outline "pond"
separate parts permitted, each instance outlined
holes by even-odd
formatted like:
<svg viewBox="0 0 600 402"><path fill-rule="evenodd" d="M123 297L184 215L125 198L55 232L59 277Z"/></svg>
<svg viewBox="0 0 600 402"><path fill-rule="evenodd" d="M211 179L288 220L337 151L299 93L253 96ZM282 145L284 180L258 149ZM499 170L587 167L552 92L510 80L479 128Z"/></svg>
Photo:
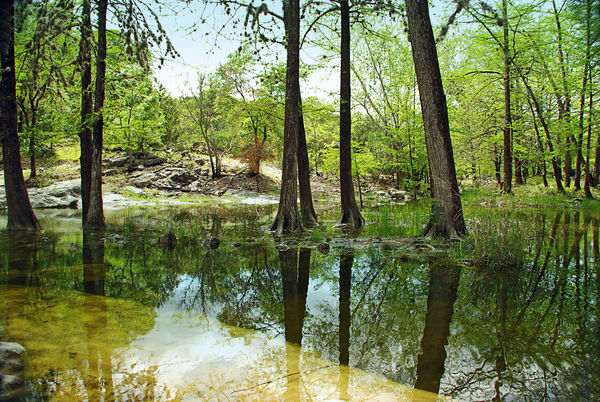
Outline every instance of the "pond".
<svg viewBox="0 0 600 402"><path fill-rule="evenodd" d="M0 340L20 343L25 347L26 395L31 400L249 399L436 400L436 392L446 397L468 400L515 399L600 399L600 307L597 302L600 291L599 215L597 211L559 210L522 210L509 212L491 209L466 210L474 240L468 251L453 245L446 255L420 257L395 243L382 242L380 236L404 234L427 216L424 208L409 214L412 205L374 209L364 212L376 224L360 233L345 233L337 229L323 229L295 238L274 239L267 229L276 210L273 206L245 206L223 205L117 210L108 213L109 230L82 235L78 211L40 211L43 234L0 234ZM179 240L173 248L161 247L157 239L171 227ZM507 237L488 240L478 234L483 226ZM203 241L213 235L222 241L216 250ZM315 247L336 233L329 250ZM479 246L478 258L469 258Z"/></svg>

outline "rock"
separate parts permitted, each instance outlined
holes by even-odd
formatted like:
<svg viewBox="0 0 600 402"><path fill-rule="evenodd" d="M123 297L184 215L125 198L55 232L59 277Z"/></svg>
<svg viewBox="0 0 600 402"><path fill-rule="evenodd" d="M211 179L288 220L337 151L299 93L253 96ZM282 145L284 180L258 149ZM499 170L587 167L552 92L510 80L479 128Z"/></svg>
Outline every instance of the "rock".
<svg viewBox="0 0 600 402"><path fill-rule="evenodd" d="M116 156L112 158L108 158L104 160L107 166L112 168L121 167L134 162L134 158L126 155L121 155L123 156Z"/></svg>
<svg viewBox="0 0 600 402"><path fill-rule="evenodd" d="M236 241L237 242L233 242L232 245L233 247L238 248L242 246L242 244L241 243ZM0 333L1 335L1 331Z"/></svg>
<svg viewBox="0 0 600 402"><path fill-rule="evenodd" d="M204 189L205 185L204 181L198 180L196 180L189 185L189 190L192 192L202 192Z"/></svg>
<svg viewBox="0 0 600 402"><path fill-rule="evenodd" d="M118 172L114 169L108 169L103 171L103 176L107 176L106 177L115 175Z"/></svg>
<svg viewBox="0 0 600 402"><path fill-rule="evenodd" d="M323 254L328 254L329 252L330 247L329 243L325 242L321 242L317 247L318 250Z"/></svg>
<svg viewBox="0 0 600 402"><path fill-rule="evenodd" d="M252 243L256 241L253 237L249 236L247 237L246 237L245 241L248 243Z"/></svg>
<svg viewBox="0 0 600 402"><path fill-rule="evenodd" d="M28 191L30 200L32 207L37 209L48 208L76 208L80 197L80 180L78 179L67 181L59 182L49 186L40 188L30 188ZM6 209L6 202L4 192L0 191L0 209Z"/></svg>
<svg viewBox="0 0 600 402"><path fill-rule="evenodd" d="M408 194L408 193L402 190L396 189L388 189L388 193L391 198L395 200L404 200L406 195Z"/></svg>
<svg viewBox="0 0 600 402"><path fill-rule="evenodd" d="M178 184L183 185L187 185L197 180L198 176L192 172L186 169L182 168L171 168L168 174L167 178L172 181Z"/></svg>
<svg viewBox="0 0 600 402"><path fill-rule="evenodd" d="M217 237L212 236L210 237L204 241L203 246L208 249L210 250L214 250L218 248L220 244L221 243L219 238Z"/></svg>
<svg viewBox="0 0 600 402"><path fill-rule="evenodd" d="M148 154L145 159L142 160L141 163L144 167L150 167L159 165L165 163L166 161L165 159L157 156L156 155Z"/></svg>
<svg viewBox="0 0 600 402"><path fill-rule="evenodd" d="M149 173L144 173L140 175L136 175L135 177L131 178L130 179L131 184L132 184L136 187L142 188L149 187L154 184L159 180L159 176L158 175L154 173L148 172Z"/></svg>
<svg viewBox="0 0 600 402"><path fill-rule="evenodd" d="M21 344L10 342L0 342L0 400L22 400L24 393L24 368L23 355L25 350Z"/></svg>
<svg viewBox="0 0 600 402"><path fill-rule="evenodd" d="M172 229L170 229L168 233L160 236L158 242L161 247L165 247L169 249L170 249L174 248L177 242L177 239Z"/></svg>
<svg viewBox="0 0 600 402"><path fill-rule="evenodd" d="M17 343L13 342L0 342L0 360L4 360L17 358L21 358L25 350L23 346Z"/></svg>
<svg viewBox="0 0 600 402"><path fill-rule="evenodd" d="M0 374L0 400L5 401L11 401L23 400L23 396L25 392L23 375L16 375Z"/></svg>
<svg viewBox="0 0 600 402"><path fill-rule="evenodd" d="M134 194L139 195L141 196L145 194L144 190L141 189L133 186L127 186L126 185L125 190L127 190Z"/></svg>

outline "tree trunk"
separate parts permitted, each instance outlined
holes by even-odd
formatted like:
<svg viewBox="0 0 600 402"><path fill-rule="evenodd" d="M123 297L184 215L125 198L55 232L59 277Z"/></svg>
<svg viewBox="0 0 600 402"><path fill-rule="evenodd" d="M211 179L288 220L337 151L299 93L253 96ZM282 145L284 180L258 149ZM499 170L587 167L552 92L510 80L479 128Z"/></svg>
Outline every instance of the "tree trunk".
<svg viewBox="0 0 600 402"><path fill-rule="evenodd" d="M340 71L341 75L340 96L340 179L341 201L341 214L340 223L347 224L355 228L360 228L364 224L364 220L360 213L356 202L352 176L351 122L351 117L350 104L351 100L350 61L350 30L349 7L347 0L340 0L341 20L341 62Z"/></svg>
<svg viewBox="0 0 600 402"><path fill-rule="evenodd" d="M562 31L559 14L555 0L552 1L553 9L553 13L557 30L557 45L562 81L562 90L563 92L562 99L559 103L559 121L561 122L569 124L570 120L570 98L566 75L565 60L562 43L563 42ZM565 151L564 168L563 166L565 187L570 187L571 183L571 178L574 174L572 167L572 149L574 145L576 149L580 148L573 134L567 133L565 140L566 147Z"/></svg>
<svg viewBox="0 0 600 402"><path fill-rule="evenodd" d="M31 127L29 138L29 143L30 165L30 172L29 179L33 179L37 176L36 159L35 146L36 148L35 129L35 122Z"/></svg>
<svg viewBox="0 0 600 402"><path fill-rule="evenodd" d="M598 132L595 150L594 169L594 175L593 180L594 186L598 186L600 183L600 132Z"/></svg>
<svg viewBox="0 0 600 402"><path fill-rule="evenodd" d="M92 74L91 59L92 25L91 27L91 0L83 0L82 7L82 20L80 29L81 33L79 55L81 66L81 85L82 89L81 98L81 124L79 133L80 143L80 163L81 185L82 211L82 224L85 224L89 210L91 186L92 167L92 131L91 127L92 113L92 95L91 78Z"/></svg>
<svg viewBox="0 0 600 402"><path fill-rule="evenodd" d="M497 184L500 191L502 191L503 187L503 184L501 174L501 167L502 163L498 149L497 145L495 143L494 145L494 159L493 161L495 169L495 175Z"/></svg>
<svg viewBox="0 0 600 402"><path fill-rule="evenodd" d="M284 0L283 5L287 47L286 90L284 128L284 145L282 169L282 174L279 205L277 214L270 229L280 233L297 231L302 229L299 221L297 201L298 189L298 175L297 166L299 123L299 107L300 103L299 82L299 49L300 27L299 0Z"/></svg>
<svg viewBox="0 0 600 402"><path fill-rule="evenodd" d="M17 128L16 78L15 73L14 36L14 0L0 0L0 64L1 68L0 95L0 140L2 147L5 188L8 215L7 230L40 229L40 226L34 213L28 195L22 170L19 139Z"/></svg>
<svg viewBox="0 0 600 402"><path fill-rule="evenodd" d="M502 0L503 30L503 36L504 74L503 78L504 86L504 106L505 110L503 136L504 155L503 160L504 180L503 191L506 195L512 193L512 126L510 92L511 79L510 68L511 59L510 58L508 23L507 0Z"/></svg>
<svg viewBox="0 0 600 402"><path fill-rule="evenodd" d="M300 101L299 112L298 152L298 176L301 214L302 224L307 227L313 227L318 224L317 217L313 204L310 177L309 161L303 115L301 96L299 96Z"/></svg>
<svg viewBox="0 0 600 402"><path fill-rule="evenodd" d="M531 103L531 101L528 97L527 101L532 115L532 118L538 146L542 156L542 176L544 187L548 187L547 176L547 171L545 155L544 149L539 130L538 126L536 121L535 112Z"/></svg>
<svg viewBox="0 0 600 402"><path fill-rule="evenodd" d="M96 78L94 100L94 118L92 144L93 146L92 169L92 175L90 197L90 204L86 221L84 229L102 228L106 226L103 211L102 188L102 163L103 141L103 109L105 93L106 47L107 49L106 36L106 22L107 6L108 0L98 0L98 50L96 62Z"/></svg>
<svg viewBox="0 0 600 402"><path fill-rule="evenodd" d="M593 114L593 106L592 75L592 69L590 65L589 74L589 95L588 116L587 139L586 153L585 170L585 175L584 190L585 194L588 199L592 199L591 189L592 179L590 169L590 151L592 130Z"/></svg>
<svg viewBox="0 0 600 402"><path fill-rule="evenodd" d="M427 0L407 0L406 5L409 34L420 97L425 134L426 145L431 177L431 193L434 200L433 215L424 232L449 238L455 238L463 236L466 232L454 163L450 134L447 108L438 61L434 37L429 16Z"/></svg>
<svg viewBox="0 0 600 402"><path fill-rule="evenodd" d="M586 146L585 173L584 191L587 199L593 199L590 188L591 175L590 174L590 162L591 132L591 125L592 121L591 116L593 110L592 106L593 94L592 88L591 59L591 2L587 0L586 5L585 19L586 39L586 52L580 103L579 128L579 138L581 143L583 143L584 129L584 115L586 91L588 90L587 86L588 77L589 79L589 105L587 139ZM577 186L579 178L576 178ZM580 169L578 169L578 173L580 176Z"/></svg>
<svg viewBox="0 0 600 402"><path fill-rule="evenodd" d="M551 155L551 159L552 163L553 171L558 192L563 193L565 192L562 182L560 167L559 163L558 163L554 152L554 148L552 144L552 138L550 134L548 126L543 116L540 104L539 103L521 70L518 70L520 76L535 107L535 110L544 130L548 144L549 151Z"/></svg>

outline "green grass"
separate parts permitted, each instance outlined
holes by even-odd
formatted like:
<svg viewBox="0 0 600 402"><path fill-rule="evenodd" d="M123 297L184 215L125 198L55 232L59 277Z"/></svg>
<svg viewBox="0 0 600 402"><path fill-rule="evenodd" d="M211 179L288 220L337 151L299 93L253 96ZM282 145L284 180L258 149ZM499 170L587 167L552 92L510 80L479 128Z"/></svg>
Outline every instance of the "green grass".
<svg viewBox="0 0 600 402"><path fill-rule="evenodd" d="M469 264L482 268L487 268L492 270L519 269L526 263L531 247L539 236L540 228L537 221L527 214L509 213L503 210L494 209L481 212L477 217L470 220L468 226L469 234L463 240L453 247L450 254L456 259L468 260Z"/></svg>
<svg viewBox="0 0 600 402"><path fill-rule="evenodd" d="M364 234L368 236L385 238L390 237L410 237L420 235L429 218L430 208L429 202L418 201L404 205L385 204L365 209L363 213L366 223L364 230Z"/></svg>
<svg viewBox="0 0 600 402"><path fill-rule="evenodd" d="M576 191L568 188L565 194L557 193L555 189L551 187L547 188L540 184L528 184L520 186L514 186L513 190L513 194L507 195L500 193L496 188L482 187L465 189L461 194L462 203L466 207L475 206L513 208L533 207L540 208L563 208L596 207L600 208L600 192L593 190L594 200L586 200L583 191Z"/></svg>
<svg viewBox="0 0 600 402"><path fill-rule="evenodd" d="M70 162L74 161L78 161L80 157L80 147L78 143L72 143L74 144L58 146L55 149L56 158L59 160L69 161Z"/></svg>

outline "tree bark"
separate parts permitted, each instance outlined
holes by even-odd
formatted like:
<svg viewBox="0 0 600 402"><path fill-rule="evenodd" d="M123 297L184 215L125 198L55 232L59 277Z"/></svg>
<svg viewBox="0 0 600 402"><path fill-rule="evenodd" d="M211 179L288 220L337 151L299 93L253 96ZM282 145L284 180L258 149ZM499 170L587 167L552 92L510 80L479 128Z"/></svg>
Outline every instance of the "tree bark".
<svg viewBox="0 0 600 402"><path fill-rule="evenodd" d="M313 227L318 224L317 217L313 204L310 177L309 161L303 115L301 96L299 96L300 103L299 110L298 156L298 176L301 214L302 224L306 227Z"/></svg>
<svg viewBox="0 0 600 402"><path fill-rule="evenodd" d="M80 112L81 118L81 124L79 133L80 143L80 154L81 193L82 203L82 225L86 223L89 208L90 200L92 169L92 133L91 124L93 107L91 81L92 72L91 63L91 47L92 37L91 14L91 0L83 0L82 7L82 20L80 28L81 36L80 40L79 59L81 66L81 108Z"/></svg>
<svg viewBox="0 0 600 402"><path fill-rule="evenodd" d="M0 93L0 140L2 147L5 187L8 215L7 230L39 230L40 226L34 213L28 195L22 170L17 123L16 81L15 68L14 39L14 0L0 0L0 64L1 70Z"/></svg>
<svg viewBox="0 0 600 402"><path fill-rule="evenodd" d="M282 178L278 211L270 230L280 233L297 231L302 229L299 219L297 202L298 190L298 176L297 165L300 97L299 88L299 58L300 21L299 0L284 0L283 5L287 47L286 91L284 129L284 145L282 169Z"/></svg>
<svg viewBox="0 0 600 402"><path fill-rule="evenodd" d="M350 31L349 6L347 0L340 0L341 20L341 61L340 72L341 76L340 93L340 179L341 201L341 214L340 223L347 224L355 228L360 228L364 224L364 220L360 213L356 202L352 176L351 122L351 117L350 104L351 100L350 63Z"/></svg>
<svg viewBox="0 0 600 402"><path fill-rule="evenodd" d="M90 204L84 229L103 228L106 226L103 211L102 188L102 168L103 134L103 109L105 94L105 85L106 55L107 46L106 39L106 22L107 6L108 0L98 0L98 50L96 62L96 78L94 100L94 118L92 144L93 146L92 169L92 175L90 197Z"/></svg>
<svg viewBox="0 0 600 402"><path fill-rule="evenodd" d="M504 180L503 191L506 195L512 193L512 127L510 91L511 79L511 75L510 66L511 62L510 55L508 23L507 0L502 0L503 30L503 44L504 66L504 104L505 112L504 119L503 140L504 152L503 160Z"/></svg>
<svg viewBox="0 0 600 402"><path fill-rule="evenodd" d="M406 6L410 41L420 97L425 133L426 146L430 170L431 194L434 200L432 218L425 229L424 233L451 238L461 237L466 233L466 229L462 209L455 169L450 134L447 108L438 61L434 37L429 16L427 0L406 0Z"/></svg>

